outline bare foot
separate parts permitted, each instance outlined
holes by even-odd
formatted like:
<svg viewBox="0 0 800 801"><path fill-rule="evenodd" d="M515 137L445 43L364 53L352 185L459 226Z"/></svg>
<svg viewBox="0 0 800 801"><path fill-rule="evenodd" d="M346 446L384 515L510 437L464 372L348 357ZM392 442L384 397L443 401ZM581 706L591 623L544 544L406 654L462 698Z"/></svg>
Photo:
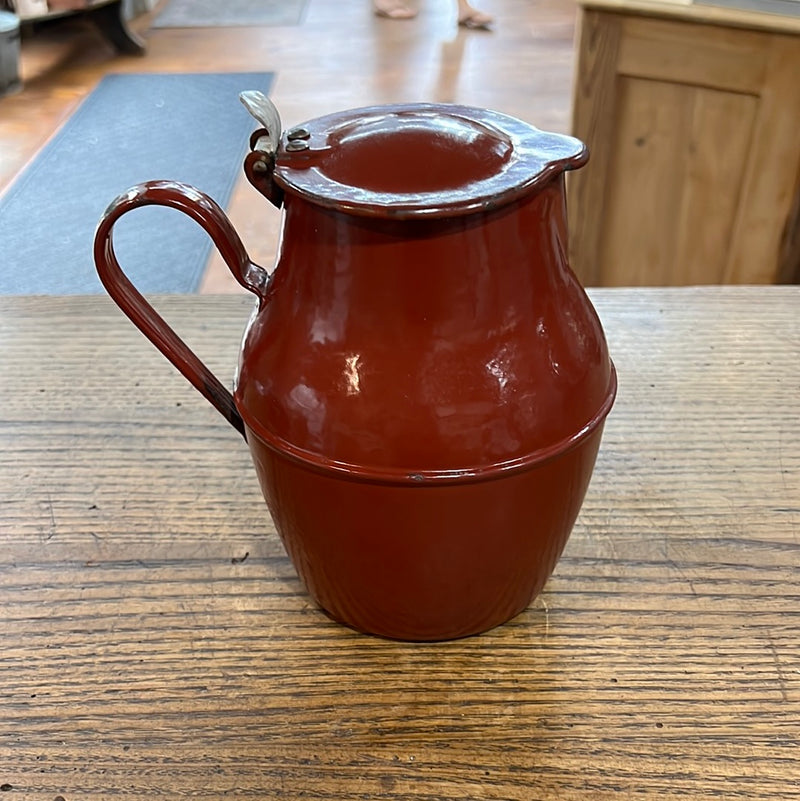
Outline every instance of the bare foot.
<svg viewBox="0 0 800 801"><path fill-rule="evenodd" d="M493 17L472 7L467 0L458 0L458 25L470 29L480 29L489 30L494 21Z"/></svg>
<svg viewBox="0 0 800 801"><path fill-rule="evenodd" d="M410 7L402 0L373 0L373 8L376 15L392 19L411 19L417 16L417 10Z"/></svg>

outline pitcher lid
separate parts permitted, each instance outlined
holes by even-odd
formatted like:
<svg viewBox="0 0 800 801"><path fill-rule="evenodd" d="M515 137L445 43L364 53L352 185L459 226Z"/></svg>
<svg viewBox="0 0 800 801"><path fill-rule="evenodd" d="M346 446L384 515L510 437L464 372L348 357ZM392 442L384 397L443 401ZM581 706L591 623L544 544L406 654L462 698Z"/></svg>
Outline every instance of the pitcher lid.
<svg viewBox="0 0 800 801"><path fill-rule="evenodd" d="M457 105L416 103L366 107L319 117L282 133L274 170L274 181L289 194L297 194L316 204L355 214L398 217L439 216L461 214L501 206L536 188L560 172L582 166L589 157L585 145L573 137L545 132L513 117L494 111Z"/></svg>

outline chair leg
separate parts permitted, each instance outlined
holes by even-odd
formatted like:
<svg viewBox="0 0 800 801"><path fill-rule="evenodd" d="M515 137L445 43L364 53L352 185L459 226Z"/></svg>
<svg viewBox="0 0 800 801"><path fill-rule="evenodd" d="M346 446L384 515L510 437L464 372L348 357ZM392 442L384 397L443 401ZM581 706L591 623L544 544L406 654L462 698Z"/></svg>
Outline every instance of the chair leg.
<svg viewBox="0 0 800 801"><path fill-rule="evenodd" d="M130 29L124 16L122 0L113 1L89 10L88 14L101 31L120 52L132 55L141 55L145 53L145 42Z"/></svg>

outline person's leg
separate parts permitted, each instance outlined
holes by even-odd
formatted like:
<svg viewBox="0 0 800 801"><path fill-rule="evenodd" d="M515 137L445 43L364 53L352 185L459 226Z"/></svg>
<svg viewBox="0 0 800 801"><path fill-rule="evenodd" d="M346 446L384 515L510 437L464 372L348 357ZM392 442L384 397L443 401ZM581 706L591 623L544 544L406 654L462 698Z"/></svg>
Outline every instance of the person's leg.
<svg viewBox="0 0 800 801"><path fill-rule="evenodd" d="M493 22L493 18L489 15L476 9L469 4L468 0L457 0L458 6L458 25L469 28L488 28Z"/></svg>
<svg viewBox="0 0 800 801"><path fill-rule="evenodd" d="M373 0L373 8L376 15L393 19L409 19L414 18L417 14L417 10L409 6L405 0Z"/></svg>

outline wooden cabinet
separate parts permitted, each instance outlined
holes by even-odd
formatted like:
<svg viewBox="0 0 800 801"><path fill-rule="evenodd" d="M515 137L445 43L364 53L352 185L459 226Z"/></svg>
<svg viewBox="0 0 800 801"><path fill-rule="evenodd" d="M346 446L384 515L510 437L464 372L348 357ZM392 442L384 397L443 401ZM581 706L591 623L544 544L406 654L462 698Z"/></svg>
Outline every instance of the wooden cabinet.
<svg viewBox="0 0 800 801"><path fill-rule="evenodd" d="M669 3L583 0L579 20L577 68L573 101L573 133L589 145L591 156L588 166L568 177L572 264L587 285L674 285L704 283L769 283L799 280L797 241L800 180L800 18Z"/></svg>

